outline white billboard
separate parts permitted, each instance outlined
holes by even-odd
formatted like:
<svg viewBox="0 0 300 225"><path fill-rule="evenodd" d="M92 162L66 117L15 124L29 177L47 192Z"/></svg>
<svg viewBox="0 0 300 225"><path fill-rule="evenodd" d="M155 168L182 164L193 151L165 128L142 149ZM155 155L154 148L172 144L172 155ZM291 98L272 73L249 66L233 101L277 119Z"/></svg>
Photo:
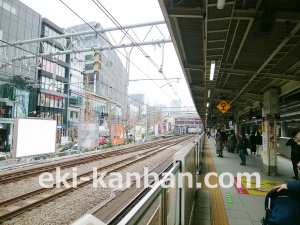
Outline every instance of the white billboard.
<svg viewBox="0 0 300 225"><path fill-rule="evenodd" d="M94 148L99 146L99 125L98 123L88 122L81 122L79 123L78 124L78 149L90 148Z"/></svg>
<svg viewBox="0 0 300 225"><path fill-rule="evenodd" d="M141 140L142 138L142 127L140 126L135 126L135 141Z"/></svg>
<svg viewBox="0 0 300 225"><path fill-rule="evenodd" d="M15 118L14 123L13 146L13 155L12 153L13 158L17 158L36 155L53 153L55 152L56 136L56 120L49 119L31 118Z"/></svg>
<svg viewBox="0 0 300 225"><path fill-rule="evenodd" d="M154 135L157 136L159 135L158 126L159 125L155 125Z"/></svg>

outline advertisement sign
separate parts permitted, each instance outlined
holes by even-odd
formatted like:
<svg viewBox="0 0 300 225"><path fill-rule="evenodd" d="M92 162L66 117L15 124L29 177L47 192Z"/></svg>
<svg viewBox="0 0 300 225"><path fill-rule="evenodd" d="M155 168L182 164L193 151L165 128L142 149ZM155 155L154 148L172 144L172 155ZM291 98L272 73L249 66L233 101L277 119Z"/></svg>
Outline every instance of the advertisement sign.
<svg viewBox="0 0 300 225"><path fill-rule="evenodd" d="M267 135L264 131L262 134L263 140L263 151L267 151Z"/></svg>
<svg viewBox="0 0 300 225"><path fill-rule="evenodd" d="M29 91L22 90L18 90L17 88L16 93L16 97L14 115L16 117L26 117L28 113L29 101Z"/></svg>
<svg viewBox="0 0 300 225"><path fill-rule="evenodd" d="M78 124L78 149L90 148L94 148L99 146L99 127L98 123L88 122L81 122L79 123Z"/></svg>
<svg viewBox="0 0 300 225"><path fill-rule="evenodd" d="M164 134L164 124L159 125L162 126L160 128L161 134Z"/></svg>
<svg viewBox="0 0 300 225"><path fill-rule="evenodd" d="M159 134L158 129L158 125L155 125L154 135L157 136Z"/></svg>
<svg viewBox="0 0 300 225"><path fill-rule="evenodd" d="M269 120L269 136L270 140L269 141L270 149L275 149L276 145L275 147L275 135L276 137L275 129L274 120Z"/></svg>
<svg viewBox="0 0 300 225"><path fill-rule="evenodd" d="M55 152L56 136L56 120L35 118L15 118L14 122L13 143L13 153L12 151L13 158L25 157L29 156L53 153Z"/></svg>
<svg viewBox="0 0 300 225"><path fill-rule="evenodd" d="M142 139L142 127L140 126L135 126L135 140L137 141Z"/></svg>
<svg viewBox="0 0 300 225"><path fill-rule="evenodd" d="M111 137L112 143L113 145L122 144L124 143L124 125L113 125L112 128L111 136L113 137Z"/></svg>

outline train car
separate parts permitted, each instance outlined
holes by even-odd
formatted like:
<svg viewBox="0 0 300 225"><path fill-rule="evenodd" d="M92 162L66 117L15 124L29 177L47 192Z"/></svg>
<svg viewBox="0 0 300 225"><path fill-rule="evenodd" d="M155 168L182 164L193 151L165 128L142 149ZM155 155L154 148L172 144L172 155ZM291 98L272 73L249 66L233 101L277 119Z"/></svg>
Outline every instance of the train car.
<svg viewBox="0 0 300 225"><path fill-rule="evenodd" d="M203 130L200 126L188 126L187 129L187 133L190 134L200 134L204 131Z"/></svg>

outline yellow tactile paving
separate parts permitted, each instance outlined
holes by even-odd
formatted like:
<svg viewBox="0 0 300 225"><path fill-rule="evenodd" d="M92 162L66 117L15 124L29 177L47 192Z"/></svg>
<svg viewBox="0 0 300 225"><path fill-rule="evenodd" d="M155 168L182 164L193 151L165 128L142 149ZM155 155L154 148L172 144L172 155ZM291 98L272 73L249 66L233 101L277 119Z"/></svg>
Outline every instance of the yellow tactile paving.
<svg viewBox="0 0 300 225"><path fill-rule="evenodd" d="M229 225L229 221L228 220L224 202L223 199L221 189L219 186L216 188L209 188L205 186L204 181L204 176L202 175L200 179L201 181L202 186L201 190L210 190L211 202L211 225ZM210 147L208 141L207 137L205 137L204 148L204 152L206 153L206 157L203 158L203 162L207 164L208 166L208 172L216 172L216 170ZM215 184L218 182L218 178L214 176L210 176L210 184Z"/></svg>

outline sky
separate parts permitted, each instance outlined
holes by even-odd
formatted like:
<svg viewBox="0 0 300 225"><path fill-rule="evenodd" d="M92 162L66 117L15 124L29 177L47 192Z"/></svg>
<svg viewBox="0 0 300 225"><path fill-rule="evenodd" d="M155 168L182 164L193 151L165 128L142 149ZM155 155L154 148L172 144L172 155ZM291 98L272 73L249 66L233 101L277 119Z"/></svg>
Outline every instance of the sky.
<svg viewBox="0 0 300 225"><path fill-rule="evenodd" d="M103 0L99 1L108 11L122 26L164 20L159 4L157 0ZM172 43L166 43L164 46L164 57L162 57L162 46L142 46L145 52L155 61L158 66L162 65L164 74L169 78L182 78L179 80L171 80L171 85L175 88L177 93L182 101L182 106L192 106L194 105L183 73L176 52ZM46 18L63 28L85 23L72 12L59 0L19 0ZM165 80L156 80L157 85L150 81L139 81L131 82L128 89L129 93L144 93L146 96L146 101L151 105L158 105L162 104L170 106L170 100L178 100L178 99ZM103 28L116 27L109 19L96 5L97 0L61 0L87 22L96 21L100 23ZM135 64L130 64L130 80L139 79L148 79L147 75L153 79L160 79L164 77L137 48L134 48L129 59ZM156 40L170 37L168 30L166 25L159 25L159 29L153 28L150 33L147 40ZM141 40L150 29L149 28L140 28L134 31ZM122 33L120 31L111 33L116 41L121 40ZM125 62L125 58L120 55L121 62ZM128 43L130 42L127 38L123 43ZM124 48L120 51L124 53ZM135 34L131 33L132 37Z"/></svg>

